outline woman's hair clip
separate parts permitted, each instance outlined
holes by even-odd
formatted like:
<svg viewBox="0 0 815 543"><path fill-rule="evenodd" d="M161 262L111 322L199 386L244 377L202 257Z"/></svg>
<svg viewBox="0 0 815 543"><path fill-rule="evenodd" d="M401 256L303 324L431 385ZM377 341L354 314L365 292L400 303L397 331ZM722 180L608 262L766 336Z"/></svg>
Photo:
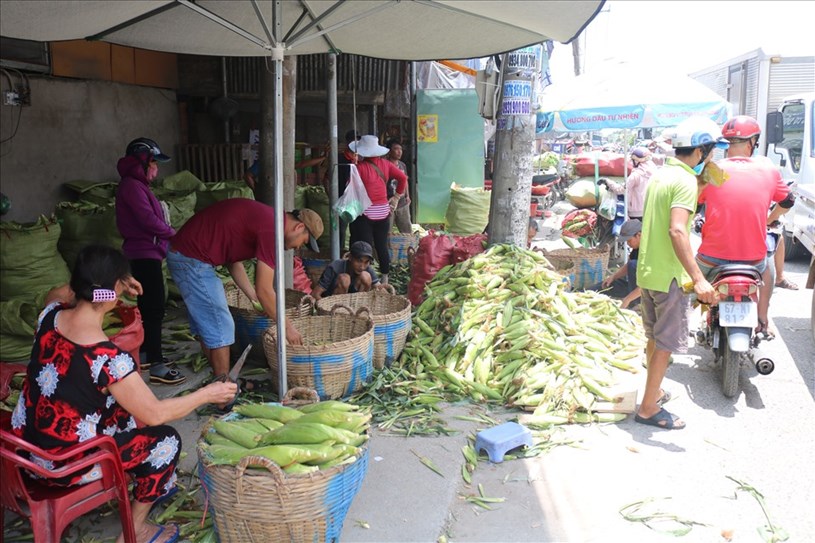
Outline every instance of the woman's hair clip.
<svg viewBox="0 0 815 543"><path fill-rule="evenodd" d="M117 299L117 295L115 291L110 289L95 288L93 290L92 303L115 301Z"/></svg>

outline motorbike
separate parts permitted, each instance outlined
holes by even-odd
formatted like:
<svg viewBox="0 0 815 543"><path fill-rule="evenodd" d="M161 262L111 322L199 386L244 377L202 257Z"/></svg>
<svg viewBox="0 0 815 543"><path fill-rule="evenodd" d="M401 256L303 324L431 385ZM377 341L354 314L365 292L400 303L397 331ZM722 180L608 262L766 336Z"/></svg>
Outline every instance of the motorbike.
<svg viewBox="0 0 815 543"><path fill-rule="evenodd" d="M754 364L757 372L762 375L769 375L774 369L776 364L769 358L763 357L756 359L758 346L761 341L773 338L765 333L753 333L758 323L757 302L757 294L762 282L760 273L755 267L741 264L729 264L715 267L711 273L711 283L719 298L718 303L709 306L704 319L702 328L696 332L696 340L698 344L713 351L715 361L721 363L722 375L722 392L728 398L735 396L738 389L739 373L742 361L749 361Z"/></svg>
<svg viewBox="0 0 815 543"><path fill-rule="evenodd" d="M550 209L558 202L565 198L565 192L561 185L561 176L556 173L548 173L546 174L540 174L532 176L532 195L537 201L543 209Z"/></svg>

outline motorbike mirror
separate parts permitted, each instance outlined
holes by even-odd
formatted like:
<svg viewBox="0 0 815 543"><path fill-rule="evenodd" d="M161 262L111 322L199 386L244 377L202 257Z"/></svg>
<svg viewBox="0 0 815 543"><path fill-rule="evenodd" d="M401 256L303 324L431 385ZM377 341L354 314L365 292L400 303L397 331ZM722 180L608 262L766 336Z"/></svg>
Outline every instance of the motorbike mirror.
<svg viewBox="0 0 815 543"><path fill-rule="evenodd" d="M771 144L775 144L783 141L784 135L783 114L780 112L770 112L767 114L766 125L766 134L767 142Z"/></svg>

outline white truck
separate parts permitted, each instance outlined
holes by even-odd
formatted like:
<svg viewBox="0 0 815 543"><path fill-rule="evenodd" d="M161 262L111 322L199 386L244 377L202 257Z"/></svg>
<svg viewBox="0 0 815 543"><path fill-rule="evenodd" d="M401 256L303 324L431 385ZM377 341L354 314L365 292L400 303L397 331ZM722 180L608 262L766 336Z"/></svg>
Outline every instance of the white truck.
<svg viewBox="0 0 815 543"><path fill-rule="evenodd" d="M797 198L794 206L782 219L786 258L790 258L805 250L809 252L811 261L806 287L815 288L815 93L790 96L783 101L776 112L768 113L766 127L768 145L767 156L780 167L783 179L793 181L793 189ZM813 340L815 340L815 292L812 299L812 322Z"/></svg>

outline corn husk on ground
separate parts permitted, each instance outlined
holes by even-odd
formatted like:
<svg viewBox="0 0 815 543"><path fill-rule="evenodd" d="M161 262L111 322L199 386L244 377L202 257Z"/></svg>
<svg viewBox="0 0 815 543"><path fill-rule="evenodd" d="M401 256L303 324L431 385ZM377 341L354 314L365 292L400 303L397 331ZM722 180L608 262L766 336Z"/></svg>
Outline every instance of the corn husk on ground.
<svg viewBox="0 0 815 543"><path fill-rule="evenodd" d="M552 270L543 255L509 245L495 245L486 252L459 264L442 269L426 287L426 299L415 312L413 332L399 362L401 370L413 378L403 380L402 389L409 389L418 399L423 391L443 392L449 398L468 397L477 402L492 402L536 411L525 423L544 426L563 423L621 420L622 415L595 413L596 401L612 401L608 387L614 384L616 370L637 372L645 344L639 317L634 312L620 309L617 302L597 292L568 292L562 277Z"/></svg>

